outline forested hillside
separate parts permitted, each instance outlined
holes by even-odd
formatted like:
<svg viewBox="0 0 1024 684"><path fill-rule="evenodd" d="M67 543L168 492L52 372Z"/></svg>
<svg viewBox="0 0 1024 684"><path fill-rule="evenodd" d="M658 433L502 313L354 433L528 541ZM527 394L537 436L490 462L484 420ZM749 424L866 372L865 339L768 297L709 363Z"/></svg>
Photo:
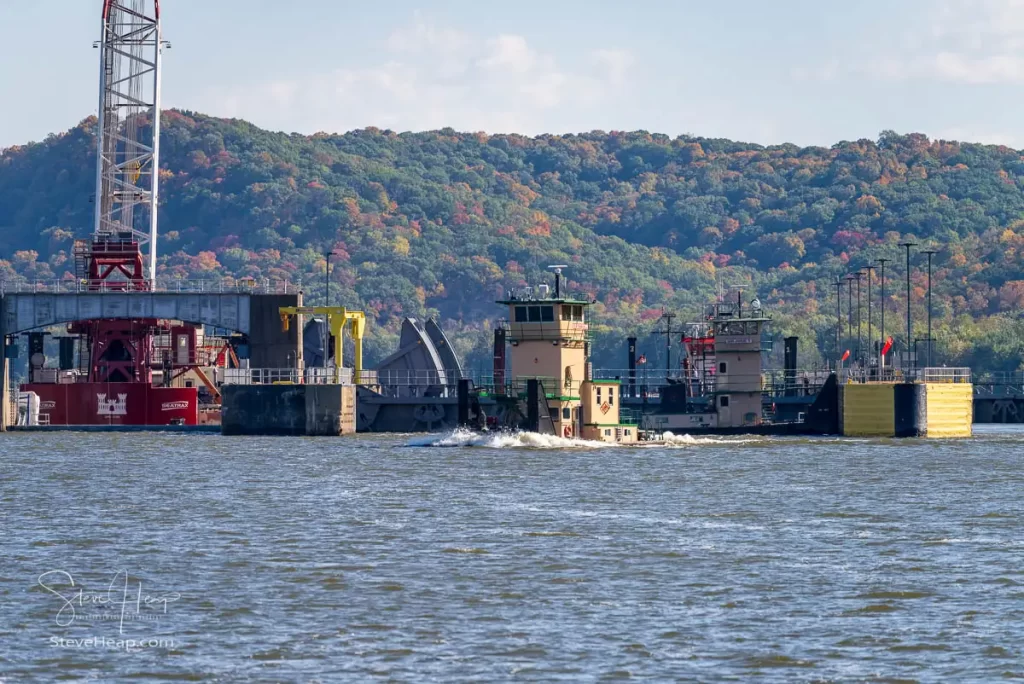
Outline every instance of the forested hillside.
<svg viewBox="0 0 1024 684"><path fill-rule="evenodd" d="M492 302L507 289L540 282L545 265L565 262L571 288L597 300L596 365L622 367L625 334L639 333L653 364L664 342L648 334L664 307L689 319L722 287L756 297L775 315L774 333L798 335L829 356L835 353L835 279L882 257L891 258L887 327L903 336L903 253L897 243L908 240L937 247L933 275L936 338L940 361L993 369L1016 369L1024 348L1024 282L1019 251L1024 250L1024 156L1016 150L883 132L878 141L841 142L830 148L768 147L722 140L619 132L535 137L442 131L402 134L374 129L308 136L266 132L246 123L169 110L164 115L161 182L161 275L211 280L228 276L301 280L309 301L320 302L324 291L325 251L332 249L332 301L365 309L374 320L370 358L391 350L402 315L438 316L472 366L488 363L489 325L501 312ZM89 235L94 205L94 118L63 134L0 153L0 278L71 278L71 240ZM922 257L915 256L912 298L923 338L925 278Z"/></svg>

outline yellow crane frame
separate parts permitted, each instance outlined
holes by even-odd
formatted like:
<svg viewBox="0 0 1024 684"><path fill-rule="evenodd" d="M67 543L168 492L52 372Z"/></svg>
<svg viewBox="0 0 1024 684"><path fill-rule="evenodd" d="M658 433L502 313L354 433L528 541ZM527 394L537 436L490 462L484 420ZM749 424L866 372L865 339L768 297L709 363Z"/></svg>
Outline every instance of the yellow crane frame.
<svg viewBox="0 0 1024 684"><path fill-rule="evenodd" d="M281 316L283 332L289 330L291 317L302 315L321 315L326 317L329 331L335 337L335 382L340 383L339 369L343 367L343 339L345 327L349 327L355 344L355 352L353 382L359 385L363 368L362 347L366 324L365 314L361 311L348 310L344 307L322 307L280 307L279 311Z"/></svg>

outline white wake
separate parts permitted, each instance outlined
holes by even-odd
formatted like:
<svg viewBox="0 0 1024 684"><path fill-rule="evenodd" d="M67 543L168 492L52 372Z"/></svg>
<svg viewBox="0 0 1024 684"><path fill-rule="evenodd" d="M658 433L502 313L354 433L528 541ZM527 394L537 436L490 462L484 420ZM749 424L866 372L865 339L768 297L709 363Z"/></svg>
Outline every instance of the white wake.
<svg viewBox="0 0 1024 684"><path fill-rule="evenodd" d="M557 436L521 431L508 431L480 433L461 428L443 435L429 435L412 439L405 445L412 447L476 447L496 449L519 448L548 449L587 449L609 447L617 445L602 442L577 439L569 439Z"/></svg>
<svg viewBox="0 0 1024 684"><path fill-rule="evenodd" d="M495 449L524 448L539 449L589 449L615 447L622 448L630 447L653 448L682 448L706 445L729 446L763 441L756 438L702 436L698 438L688 434L676 435L669 431L660 434L657 439L629 444L619 444L568 438L523 431L477 432L461 428L442 435L429 435L414 437L405 444L409 447L473 447Z"/></svg>
<svg viewBox="0 0 1024 684"><path fill-rule="evenodd" d="M763 440L755 437L717 436L705 436L697 437L687 434L676 435L670 431L665 431L649 442L641 442L640 446L683 447L705 445L734 445L758 442Z"/></svg>

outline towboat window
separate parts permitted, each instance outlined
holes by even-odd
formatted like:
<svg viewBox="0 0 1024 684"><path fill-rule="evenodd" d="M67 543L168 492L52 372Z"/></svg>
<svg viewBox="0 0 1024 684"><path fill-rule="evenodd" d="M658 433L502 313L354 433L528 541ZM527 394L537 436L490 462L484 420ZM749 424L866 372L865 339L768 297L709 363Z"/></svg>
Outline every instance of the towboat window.
<svg viewBox="0 0 1024 684"><path fill-rule="evenodd" d="M609 386L608 392L609 396L608 397L608 401L609 405L614 405L614 388L610 387Z"/></svg>
<svg viewBox="0 0 1024 684"><path fill-rule="evenodd" d="M728 396L721 396L719 399L719 406L723 408L728 407L729 405L729 401L730 397Z"/></svg>
<svg viewBox="0 0 1024 684"><path fill-rule="evenodd" d="M720 362L719 365L719 373L722 374L727 374L727 363L725 362Z"/></svg>
<svg viewBox="0 0 1024 684"><path fill-rule="evenodd" d="M541 318L540 309L542 307L536 306L529 306L528 309L528 322L540 322Z"/></svg>
<svg viewBox="0 0 1024 684"><path fill-rule="evenodd" d="M596 399L598 404L602 403L601 402L601 387L599 386L597 387L596 388Z"/></svg>
<svg viewBox="0 0 1024 684"><path fill-rule="evenodd" d="M515 309L515 322L527 322L527 314L526 307L522 306L516 306Z"/></svg>
<svg viewBox="0 0 1024 684"><path fill-rule="evenodd" d="M571 409L567 407L566 407L562 409L562 416L563 420L570 420L571 418Z"/></svg>
<svg viewBox="0 0 1024 684"><path fill-rule="evenodd" d="M541 322L553 322L554 318L553 307L551 306L542 306L541 309Z"/></svg>
<svg viewBox="0 0 1024 684"><path fill-rule="evenodd" d="M745 332L749 335L753 335L758 333L758 323L754 321L747 321L746 324L746 328Z"/></svg>
<svg viewBox="0 0 1024 684"><path fill-rule="evenodd" d="M580 305L573 305L573 321L584 321L583 314L583 307Z"/></svg>
<svg viewBox="0 0 1024 684"><path fill-rule="evenodd" d="M566 321L572 320L572 305L563 305L560 307L561 315L561 320Z"/></svg>
<svg viewBox="0 0 1024 684"><path fill-rule="evenodd" d="M611 436L611 431L610 429L606 429L604 432L605 436Z"/></svg>

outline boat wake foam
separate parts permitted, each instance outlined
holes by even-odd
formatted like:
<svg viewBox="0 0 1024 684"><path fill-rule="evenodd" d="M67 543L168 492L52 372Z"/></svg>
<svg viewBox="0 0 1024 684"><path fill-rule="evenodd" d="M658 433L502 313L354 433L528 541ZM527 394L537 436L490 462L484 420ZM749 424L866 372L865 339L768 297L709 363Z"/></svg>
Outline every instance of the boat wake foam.
<svg viewBox="0 0 1024 684"><path fill-rule="evenodd" d="M481 433L461 428L444 435L429 435L412 439L405 445L412 447L475 447L496 449L519 448L546 449L587 449L609 447L617 445L602 442L563 438L558 436L518 431Z"/></svg>
<svg viewBox="0 0 1024 684"><path fill-rule="evenodd" d="M730 446L764 441L754 438L718 437L703 436L697 437L686 434L676 435L671 432L664 432L657 440L630 444L619 444L577 439L568 439L557 436L521 431L488 432L482 433L460 428L443 435L427 435L413 438L405 444L409 447L472 447L496 449L522 448L539 449L590 449L614 447L623 448L635 447L646 448L680 448L704 445Z"/></svg>
<svg viewBox="0 0 1024 684"><path fill-rule="evenodd" d="M705 436L697 437L687 434L677 435L667 430L656 439L649 442L641 442L638 446L655 447L685 447L703 445L710 445L727 446L760 442L764 440L753 437L725 437Z"/></svg>

